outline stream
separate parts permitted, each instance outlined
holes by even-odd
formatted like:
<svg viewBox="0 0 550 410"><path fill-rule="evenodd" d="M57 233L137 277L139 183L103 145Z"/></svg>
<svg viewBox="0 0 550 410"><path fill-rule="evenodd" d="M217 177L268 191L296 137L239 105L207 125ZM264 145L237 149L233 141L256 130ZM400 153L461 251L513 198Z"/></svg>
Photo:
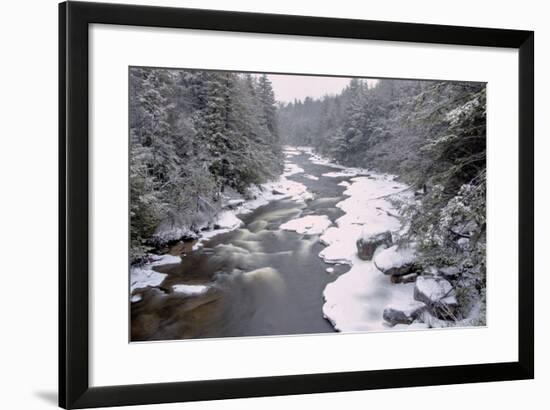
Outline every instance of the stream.
<svg viewBox="0 0 550 410"><path fill-rule="evenodd" d="M301 201L290 198L275 200L248 213L237 215L243 222L239 228L213 237L202 242L202 246L193 250L191 244L178 244L170 249L170 255L181 256L181 262L156 265L154 271L165 274L160 285L141 289L131 305L131 341L183 339L326 333L335 332L334 328L323 315L323 292L326 286L350 269L349 264L327 264L318 255L325 247L319 240L319 234L301 234L291 230L280 229L282 224L307 216L327 216L332 224L345 213L335 205L349 197L343 195L348 184L357 173L346 174L346 169L316 161L308 150L291 150L286 153L287 179L304 185L313 196L313 200ZM178 286L186 291L177 293ZM327 177L322 174L333 173Z"/></svg>

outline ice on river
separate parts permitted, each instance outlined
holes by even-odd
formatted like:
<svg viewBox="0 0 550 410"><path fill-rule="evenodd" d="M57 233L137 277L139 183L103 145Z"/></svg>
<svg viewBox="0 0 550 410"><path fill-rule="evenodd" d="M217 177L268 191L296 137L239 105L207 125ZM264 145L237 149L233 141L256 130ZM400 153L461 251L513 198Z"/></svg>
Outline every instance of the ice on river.
<svg viewBox="0 0 550 410"><path fill-rule="evenodd" d="M291 220L281 225L280 229L297 232L298 234L315 235L323 233L332 223L330 219L325 215L310 215L300 218Z"/></svg>

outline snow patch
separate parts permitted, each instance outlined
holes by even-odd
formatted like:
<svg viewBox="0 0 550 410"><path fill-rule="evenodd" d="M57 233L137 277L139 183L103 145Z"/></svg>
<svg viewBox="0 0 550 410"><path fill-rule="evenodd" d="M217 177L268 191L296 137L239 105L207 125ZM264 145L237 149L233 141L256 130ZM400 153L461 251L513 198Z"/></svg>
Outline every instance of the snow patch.
<svg viewBox="0 0 550 410"><path fill-rule="evenodd" d="M416 287L415 291L416 299L428 303L441 302L447 304L456 304L457 302L455 293L451 283L444 279L439 279L421 276L419 276L416 281Z"/></svg>
<svg viewBox="0 0 550 410"><path fill-rule="evenodd" d="M319 177L313 175L307 174L303 176L306 178L312 180L319 180Z"/></svg>
<svg viewBox="0 0 550 410"><path fill-rule="evenodd" d="M389 278L379 272L371 261L363 261L356 257L352 261L353 266L350 271L340 276L333 282L327 285L323 293L325 300L323 307L323 314L332 324L337 331L346 332L390 330L388 326L383 318L383 311L388 306L398 306L407 303L414 304L413 296L414 283L402 284L392 284Z"/></svg>
<svg viewBox="0 0 550 410"><path fill-rule="evenodd" d="M144 265L140 266L135 266L130 269L130 292L132 292L136 289L152 286L159 286L164 280L167 274L160 273L153 270L152 267L161 265L170 264L181 263L181 257L170 255L163 255Z"/></svg>
<svg viewBox="0 0 550 410"><path fill-rule="evenodd" d="M298 234L315 235L323 233L332 223L330 219L325 215L310 215L304 217L288 221L280 226L280 229L297 232Z"/></svg>
<svg viewBox="0 0 550 410"><path fill-rule="evenodd" d="M362 227L357 225L344 225L346 226L331 227L326 230L320 238L320 242L328 246L320 252L319 255L326 263L337 264L335 263L350 264L356 253L356 240Z"/></svg>
<svg viewBox="0 0 550 410"><path fill-rule="evenodd" d="M244 223L236 216L237 210L229 210L219 213L214 223L215 229L206 230L200 232L200 239L193 246L193 250L196 250L203 246L204 242L220 234L226 233L234 230L241 226Z"/></svg>
<svg viewBox="0 0 550 410"><path fill-rule="evenodd" d="M290 157L296 156L301 154L301 151L298 150L290 146L286 146L284 147L283 148L283 152L284 154L287 158Z"/></svg>
<svg viewBox="0 0 550 410"><path fill-rule="evenodd" d="M413 247L405 247L399 248L398 244L377 253L376 257L374 258L374 262L377 268L385 272L389 271L390 269L400 267L409 264L413 263L416 259L415 251Z"/></svg>
<svg viewBox="0 0 550 410"><path fill-rule="evenodd" d="M339 171L330 172L322 174L323 177L329 177L333 178L342 177L353 177L361 175L366 175L370 174L368 170L361 168L346 168Z"/></svg>
<svg viewBox="0 0 550 410"><path fill-rule="evenodd" d="M215 225L221 229L236 229L244 223L235 215L235 212L231 211L222 211L218 216L216 220Z"/></svg>
<svg viewBox="0 0 550 410"><path fill-rule="evenodd" d="M299 173L303 173L304 169L293 163L287 162L285 162L285 166L283 174L284 177L288 177Z"/></svg>
<svg viewBox="0 0 550 410"><path fill-rule="evenodd" d="M182 293L188 295L197 295L205 293L209 288L209 286L203 285L194 285L178 284L172 286L173 291L178 293Z"/></svg>

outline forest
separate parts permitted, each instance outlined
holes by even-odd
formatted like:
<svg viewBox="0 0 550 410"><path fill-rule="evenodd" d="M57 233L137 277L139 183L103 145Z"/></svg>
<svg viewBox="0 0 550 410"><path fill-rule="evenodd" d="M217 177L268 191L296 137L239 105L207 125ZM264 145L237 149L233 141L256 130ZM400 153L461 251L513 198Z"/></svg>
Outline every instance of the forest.
<svg viewBox="0 0 550 410"><path fill-rule="evenodd" d="M266 75L255 77L251 75L226 72L159 69L132 67L129 72L130 162L130 183L131 259L136 262L152 247L187 237L194 237L211 222L222 206L222 193L227 192L246 194L246 188L274 178L282 172L282 156L278 130L277 111L272 87Z"/></svg>
<svg viewBox="0 0 550 410"><path fill-rule="evenodd" d="M392 324L430 323L430 327L446 326L447 321L472 325L485 325L486 273L486 89L485 83L380 79L374 82L352 77L342 92L320 98L309 97L289 103L278 102L268 75L216 71L184 70L131 67L129 71L130 203L130 262L134 267L150 263L152 254L182 241L199 240L208 232L216 229L220 215L227 216L228 209L237 214L235 205L257 200L262 195L276 198L282 189L273 183L284 181L282 186L322 192L318 176L306 174L302 166L330 166L343 171L323 173L321 177L348 177L337 184L347 189L344 195L353 196L353 188L374 186L381 193L351 212L342 201L329 211L340 216L343 210L361 219L361 206L365 215L379 215L364 224L363 231L381 218L396 218L399 223L388 238L375 237L374 245L390 248L376 261L371 251L374 270L390 275L392 283L413 282L415 311L384 309L384 320ZM315 204L316 192L301 196L298 210L277 210L279 216L291 211L307 216L295 220L280 219L280 229L293 229L298 233L323 233L319 241L330 248L340 244L330 240L331 224L338 225L342 239L355 231L354 225L344 226L345 216L333 221L318 210L308 210L306 201ZM358 259L330 259L326 250L316 254L327 263L357 265L327 286L323 294L326 301L331 298L330 287L338 282L352 292L354 270L371 268ZM346 330L346 320L334 319L339 314L328 310L326 302L322 312L337 330ZM425 289L431 279L430 289L440 292L436 301L416 294L422 284ZM392 252L401 265L383 269L384 259ZM182 283L173 287L199 293L204 290ZM355 254L363 252L360 235L355 252L355 236L352 241ZM263 255L239 248L238 255ZM258 222L267 229L274 219L266 219ZM256 235L256 231L246 225L247 236ZM322 220L325 225L317 232L314 224ZM232 229L244 224L233 215L230 219L239 221ZM290 161L299 157L301 166ZM237 238L235 245L246 243ZM386 190L398 189L398 195Z"/></svg>

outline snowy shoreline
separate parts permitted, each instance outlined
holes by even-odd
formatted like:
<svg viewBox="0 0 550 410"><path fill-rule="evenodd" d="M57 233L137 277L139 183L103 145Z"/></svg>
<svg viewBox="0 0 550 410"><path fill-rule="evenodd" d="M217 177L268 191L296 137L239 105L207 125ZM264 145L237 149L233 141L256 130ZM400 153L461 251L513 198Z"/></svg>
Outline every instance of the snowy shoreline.
<svg viewBox="0 0 550 410"><path fill-rule="evenodd" d="M244 224L240 217L274 201L288 199L305 204L313 199L313 195L304 184L287 178L299 174L310 180L342 178L336 185L344 187L342 200L333 205L342 211L343 215L333 221L328 215L320 214L298 215L278 226L281 231L292 231L301 235L316 236L324 248L316 255L328 265L325 274L334 274L334 265L347 265L351 268L324 287L322 313L336 331L349 332L414 329L452 326L444 315L452 314L458 303L450 282L438 274L418 271L416 244L396 244L396 240L406 232L406 224L399 215L396 203L414 200L414 195L409 186L397 181L394 175L375 173L363 168L344 167L318 155L309 147L285 147L285 170L278 179L249 189L249 194L254 199L225 198L229 206L217 214L215 220L208 225L214 228L200 231L192 250L197 250L207 241L218 235L238 229ZM131 303L142 301L142 288L160 286L168 275L154 270L155 266L181 263L181 257L169 255L150 255L148 263L130 268ZM305 154L312 163L325 165L339 170L324 173L319 177L306 174L303 168L291 162L293 156ZM215 285L179 283L171 286L167 292L193 296L205 294ZM468 320L461 320L460 325L468 326Z"/></svg>

